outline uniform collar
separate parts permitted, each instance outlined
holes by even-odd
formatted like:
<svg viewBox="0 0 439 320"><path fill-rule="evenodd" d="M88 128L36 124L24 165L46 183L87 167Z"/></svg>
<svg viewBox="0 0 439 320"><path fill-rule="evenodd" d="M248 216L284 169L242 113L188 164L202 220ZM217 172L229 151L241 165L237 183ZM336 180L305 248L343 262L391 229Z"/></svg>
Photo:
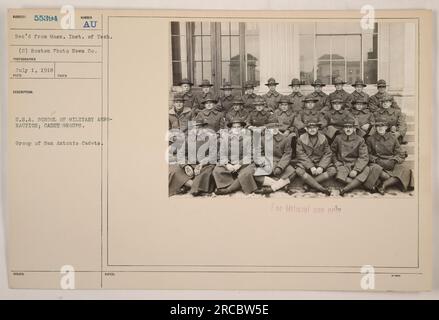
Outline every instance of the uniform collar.
<svg viewBox="0 0 439 320"><path fill-rule="evenodd" d="M183 96L187 96L192 97L193 94L192 91L189 91L185 93L184 92Z"/></svg>
<svg viewBox="0 0 439 320"><path fill-rule="evenodd" d="M360 93L356 91L354 91L353 94L358 95L364 97L365 97L366 93L364 91Z"/></svg>
<svg viewBox="0 0 439 320"><path fill-rule="evenodd" d="M225 96L224 94L223 99L233 100L233 95Z"/></svg>
<svg viewBox="0 0 439 320"><path fill-rule="evenodd" d="M309 109L305 108L304 111L306 114L317 114L318 112L315 106L314 107L313 109Z"/></svg>
<svg viewBox="0 0 439 320"><path fill-rule="evenodd" d="M178 114L181 114L179 115L184 114L192 111L191 110L189 107L188 107L184 107L182 111L179 113ZM171 108L169 112L170 115L177 115L177 113L175 110L175 108Z"/></svg>
<svg viewBox="0 0 439 320"><path fill-rule="evenodd" d="M245 97L252 97L253 98L257 96L254 92L251 94L244 94Z"/></svg>
<svg viewBox="0 0 439 320"><path fill-rule="evenodd" d="M378 140L387 140L392 137L392 134L390 132L386 132L384 135L380 135L377 131L375 134L375 138Z"/></svg>
<svg viewBox="0 0 439 320"><path fill-rule="evenodd" d="M289 109L285 110L287 111L283 111L279 109L278 108L279 112L278 110L279 115L281 115L285 113L286 115L290 116L292 113L293 112Z"/></svg>
<svg viewBox="0 0 439 320"><path fill-rule="evenodd" d="M265 94L269 97L274 96L276 97L280 95L277 91L275 91L273 92L269 91Z"/></svg>
<svg viewBox="0 0 439 320"><path fill-rule="evenodd" d="M355 131L349 136L347 136L344 132L340 134L341 138L346 141L350 141L355 139L357 135L356 135Z"/></svg>
<svg viewBox="0 0 439 320"><path fill-rule="evenodd" d="M292 92L290 95L290 96L295 97L296 96L301 97L304 95L300 92Z"/></svg>
<svg viewBox="0 0 439 320"><path fill-rule="evenodd" d="M344 112L344 110L342 109L338 110L338 111L334 109L331 109L331 113L334 114L338 113L339 114L343 114Z"/></svg>
<svg viewBox="0 0 439 320"><path fill-rule="evenodd" d="M359 114L361 113L365 114L369 113L369 110L366 108L361 109L363 110L352 109L351 113L352 112L354 114Z"/></svg>
<svg viewBox="0 0 439 320"><path fill-rule="evenodd" d="M300 136L300 140L306 145L312 146L311 142L310 141L310 137L308 133L305 133ZM317 134L317 144L319 145L323 143L326 139L324 135L319 132Z"/></svg>
<svg viewBox="0 0 439 320"><path fill-rule="evenodd" d="M279 133L273 136L274 141L275 140L278 142L284 139L284 136L281 134Z"/></svg>
<svg viewBox="0 0 439 320"><path fill-rule="evenodd" d="M326 95L323 91L317 92L318 91L313 91L312 94L316 96L324 97Z"/></svg>
<svg viewBox="0 0 439 320"><path fill-rule="evenodd" d="M216 115L218 113L217 109L216 111L214 107L213 109L207 110L209 109L204 109L201 111L204 115L208 116L212 113Z"/></svg>
<svg viewBox="0 0 439 320"><path fill-rule="evenodd" d="M390 107L386 109L382 108L378 111L382 114L384 113L393 114L395 113L395 109L391 107Z"/></svg>
<svg viewBox="0 0 439 320"><path fill-rule="evenodd" d="M256 115L257 114L266 115L266 111L264 110L259 111L255 110Z"/></svg>

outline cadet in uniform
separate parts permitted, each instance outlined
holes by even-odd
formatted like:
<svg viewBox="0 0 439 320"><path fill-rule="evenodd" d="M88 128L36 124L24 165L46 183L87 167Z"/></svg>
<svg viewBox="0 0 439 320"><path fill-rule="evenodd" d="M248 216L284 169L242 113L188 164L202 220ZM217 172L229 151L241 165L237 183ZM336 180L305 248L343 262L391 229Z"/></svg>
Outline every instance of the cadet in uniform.
<svg viewBox="0 0 439 320"><path fill-rule="evenodd" d="M213 91L210 89L213 87L213 83L212 85L209 80L204 79L199 86L201 89L200 95L198 97L198 101L200 101L200 102L204 100L209 96L215 97L215 95Z"/></svg>
<svg viewBox="0 0 439 320"><path fill-rule="evenodd" d="M297 126L299 126L302 124L298 118L298 114L292 111L292 108L290 108L291 101L288 97L282 96L279 101L279 105L272 115L271 119L279 123L279 130L282 134L287 135L294 133L295 136L297 136L298 132Z"/></svg>
<svg viewBox="0 0 439 320"><path fill-rule="evenodd" d="M229 132L221 137L220 152L220 157L219 162L213 171L213 176L217 187L216 194L219 195L229 194L241 190L246 194L250 194L257 189L257 185L253 175L255 171L254 165L251 163L252 153L252 147L251 134L245 135L243 129L246 124L239 118L231 120L228 124Z"/></svg>
<svg viewBox="0 0 439 320"><path fill-rule="evenodd" d="M400 143L405 144L404 138L407 131L407 125L405 116L402 111L392 106L394 100L392 95L386 94L381 99L380 108L376 111L374 113L375 118L384 118L388 124L390 128L390 132L398 139Z"/></svg>
<svg viewBox="0 0 439 320"><path fill-rule="evenodd" d="M183 132L187 132L188 128L188 123L191 119L192 112L190 108L184 106L184 97L180 94L175 94L173 101L173 107L169 111L169 129L178 129Z"/></svg>
<svg viewBox="0 0 439 320"><path fill-rule="evenodd" d="M352 105L352 101L360 99L366 100L366 104L368 104L369 99L369 95L365 92L364 93L364 88L368 86L360 79L357 79L354 84L351 85L356 89L350 95L349 101ZM350 105L347 107L351 107Z"/></svg>
<svg viewBox="0 0 439 320"><path fill-rule="evenodd" d="M413 176L412 171L404 166L403 162L405 159L406 155L401 149L397 138L392 133L388 131L389 127L386 118L379 118L375 124L376 129L374 134L367 138L367 144L369 152L370 164L370 174L363 186L369 189L377 191L384 195L387 188L394 185L398 185L403 192L413 188Z"/></svg>
<svg viewBox="0 0 439 320"><path fill-rule="evenodd" d="M331 145L331 149L333 153L333 162L337 170L336 179L347 185L340 189L340 195L343 196L348 192L359 186L366 181L369 173L369 168L367 165L369 161L369 156L366 143L363 138L355 133L355 119L351 118L348 118L344 125L343 133L337 135Z"/></svg>
<svg viewBox="0 0 439 320"><path fill-rule="evenodd" d="M228 125L234 120L238 119L247 124L248 118L248 114L246 110L245 111L243 106L244 104L242 98L236 96L232 102L232 105L230 109L226 114L225 117L226 125Z"/></svg>
<svg viewBox="0 0 439 320"><path fill-rule="evenodd" d="M309 93L308 97L317 98L318 100L316 103L316 109L320 111L322 110L327 103L328 95L322 91L322 88L326 85L319 79L317 79L310 85L314 87L314 91L310 94Z"/></svg>
<svg viewBox="0 0 439 320"><path fill-rule="evenodd" d="M271 119L272 113L266 110L265 106L265 102L263 98L261 97L257 97L253 103L255 110L254 110L249 114L248 119L248 127L249 129L253 129L256 127L262 127L266 125L269 121Z"/></svg>
<svg viewBox="0 0 439 320"><path fill-rule="evenodd" d="M318 118L310 118L305 124L306 132L299 137L296 147L297 166L296 171L297 175L301 177L306 185L329 196L331 191L319 184L327 180L336 175L336 170L332 164L332 153L328 142L325 136L321 133L319 131L320 124Z"/></svg>
<svg viewBox="0 0 439 320"><path fill-rule="evenodd" d="M223 86L219 89L223 91L223 93L219 99L218 108L219 106L219 111L223 112L225 114L229 111L233 103L234 97L232 93L232 86L230 82L225 82Z"/></svg>
<svg viewBox="0 0 439 320"><path fill-rule="evenodd" d="M347 83L341 79L343 78L339 77L338 77L334 80L335 90L335 91L329 94L327 101L326 100L325 110L329 110L331 106L330 105L331 101L337 98L342 100L345 103L344 108L350 108L350 105L348 105L350 98L350 94L346 91L343 89L343 85Z"/></svg>
<svg viewBox="0 0 439 320"><path fill-rule="evenodd" d="M256 194L265 194L267 195L283 188L291 183L296 175L294 167L291 166L292 154L292 135L286 136L280 133L279 129L280 127L279 123L274 120L266 125L265 135L268 129L272 135L272 155L273 157L272 162L268 166L273 169L271 175L266 175L256 176L255 180L259 182L263 187L255 191ZM265 155L267 146L265 137L262 141L262 149ZM261 164L257 158L255 161L257 166L261 166L268 165L265 163ZM287 193L293 193L295 192L288 188Z"/></svg>
<svg viewBox="0 0 439 320"><path fill-rule="evenodd" d="M269 89L267 93L266 93L262 96L266 103L266 106L268 110L272 112L277 108L281 95L280 93L276 91L276 87L279 83L273 78L269 78L266 84L265 84Z"/></svg>
<svg viewBox="0 0 439 320"><path fill-rule="evenodd" d="M192 88L193 84L189 79L185 78L180 81L181 92L184 99L184 106L189 108L193 111L199 108L200 107L198 99L192 91Z"/></svg>
<svg viewBox="0 0 439 320"><path fill-rule="evenodd" d="M254 107L253 103L258 96L254 92L254 88L255 86L253 82L251 81L246 81L245 85L244 86L245 93L242 97L242 98L244 102L244 109L249 113L253 111L253 107Z"/></svg>
<svg viewBox="0 0 439 320"><path fill-rule="evenodd" d="M315 97L311 95L309 95L304 98L304 107L303 111L299 114L297 125L299 130L299 133L304 133L305 131L304 127L304 123L308 122L311 119L319 118L319 123L321 123L322 127L325 127L327 123L323 115L318 108L316 104L319 100Z"/></svg>
<svg viewBox="0 0 439 320"><path fill-rule="evenodd" d="M210 96L206 96L208 97L203 101L204 108L199 111L195 119L198 120L203 120L207 122L207 126L206 127L216 132L217 132L221 129L225 128L225 123L224 114L215 108L216 104L216 99Z"/></svg>
<svg viewBox="0 0 439 320"><path fill-rule="evenodd" d="M203 194L212 192L213 188L213 180L211 180L212 172L215 166L217 159L216 139L212 139L212 133L205 131L208 123L203 120L195 120L195 129L190 129L188 136L188 141L186 143L186 163L175 163L170 165L169 174L169 194L170 196L190 189L190 193L194 196L198 196ZM201 155L200 148L215 142L215 148L206 148L205 153Z"/></svg>
<svg viewBox="0 0 439 320"><path fill-rule="evenodd" d="M387 86L386 81L382 79L378 80L377 85L378 92L370 97L369 102L369 109L373 112L377 111L379 108L381 99L388 93L386 92ZM393 99L392 106L393 108L401 110L397 103Z"/></svg>
<svg viewBox="0 0 439 320"><path fill-rule="evenodd" d="M343 100L339 98L334 98L331 102L331 109L323 112L324 117L326 126L321 130L328 138L330 144L338 133L339 134L343 129L346 119L351 116L350 112L344 108L345 105Z"/></svg>
<svg viewBox="0 0 439 320"><path fill-rule="evenodd" d="M292 111L297 114L301 112L303 109L303 100L304 96L300 91L300 87L301 83L299 79L294 78L289 85L292 89L292 93L287 97L290 99L291 107Z"/></svg>
<svg viewBox="0 0 439 320"><path fill-rule="evenodd" d="M354 118L355 118L357 127L357 134L366 139L366 136L370 133L373 126L374 120L374 116L372 112L368 108L368 100L364 98L358 97L352 100L352 104L351 113Z"/></svg>

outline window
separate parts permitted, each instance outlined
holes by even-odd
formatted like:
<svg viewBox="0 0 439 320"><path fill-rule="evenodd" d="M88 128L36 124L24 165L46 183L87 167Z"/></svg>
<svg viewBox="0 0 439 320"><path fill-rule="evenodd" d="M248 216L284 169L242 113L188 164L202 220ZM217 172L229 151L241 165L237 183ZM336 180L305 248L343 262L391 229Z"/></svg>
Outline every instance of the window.
<svg viewBox="0 0 439 320"><path fill-rule="evenodd" d="M258 28L256 23L223 22L219 23L203 22L171 22L172 54L172 62L173 84L177 86L181 78L188 77L194 82L195 86L199 85L204 78L212 82L217 90L225 82L231 82L235 88L242 88L244 82L252 79L258 86L259 82L259 35Z"/></svg>
<svg viewBox="0 0 439 320"><path fill-rule="evenodd" d="M335 78L340 77L345 81L352 84L357 78L362 78L367 84L376 83L377 79L377 75L378 57L377 53L378 39L378 27L376 22L374 30L362 30L359 23L328 23L302 23L298 24L299 30L300 60L300 78L303 83L309 84L317 78L321 79L325 84L332 84Z"/></svg>

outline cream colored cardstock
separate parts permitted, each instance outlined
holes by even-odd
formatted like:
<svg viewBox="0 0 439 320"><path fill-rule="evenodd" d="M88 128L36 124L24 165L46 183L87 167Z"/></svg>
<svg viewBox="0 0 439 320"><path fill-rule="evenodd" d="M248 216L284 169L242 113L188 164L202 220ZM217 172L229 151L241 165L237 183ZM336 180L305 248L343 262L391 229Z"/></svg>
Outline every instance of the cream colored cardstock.
<svg viewBox="0 0 439 320"><path fill-rule="evenodd" d="M166 162L169 96L172 86L170 21L246 22L277 25L286 23L360 21L363 16L357 11L287 11L269 12L219 11L75 10L75 29L62 29L62 23L70 23L58 9L12 9L8 11L9 56L7 179L7 199L9 283L11 288L68 288L139 289L362 290L362 283L369 283L372 265L374 290L418 291L431 289L432 267L432 239L431 146L432 124L431 11L377 11L375 17L386 32L377 37L398 36L398 32L405 30L405 46L396 48L379 47L379 74L390 74L396 59L405 52L405 63L411 63L404 76L412 84L415 188L411 196L377 198L221 197L194 199L190 197L168 197L168 167ZM392 28L392 22L405 24L406 28Z"/></svg>

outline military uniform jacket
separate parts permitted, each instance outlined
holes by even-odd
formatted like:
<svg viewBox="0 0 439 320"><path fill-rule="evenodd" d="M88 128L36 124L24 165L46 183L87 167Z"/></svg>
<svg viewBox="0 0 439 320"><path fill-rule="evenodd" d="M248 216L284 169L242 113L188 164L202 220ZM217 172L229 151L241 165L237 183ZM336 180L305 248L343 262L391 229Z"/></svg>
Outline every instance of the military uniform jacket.
<svg viewBox="0 0 439 320"><path fill-rule="evenodd" d="M389 131L383 135L376 133L367 138L367 144L369 152L369 158L371 163L377 163L383 167L384 169L393 168L393 160L400 164L404 161L405 156L401 149L398 139L393 136Z"/></svg>
<svg viewBox="0 0 439 320"><path fill-rule="evenodd" d="M303 103L304 95L300 92L295 92L297 93L292 92L288 97L291 103L291 110L296 113L298 113L303 110Z"/></svg>
<svg viewBox="0 0 439 320"><path fill-rule="evenodd" d="M368 150L366 143L363 138L354 133L349 136L343 133L338 135L337 135L332 144L331 148L333 155L333 162L336 167L342 166L346 166L351 170L355 170L360 173L367 165L369 161L369 157Z"/></svg>
<svg viewBox="0 0 439 320"><path fill-rule="evenodd" d="M281 98L281 94L278 92L276 91L272 92L270 91L268 92L262 96L266 103L268 109L272 111L273 111L278 108L278 104Z"/></svg>
<svg viewBox="0 0 439 320"><path fill-rule="evenodd" d="M220 111L221 111L226 114L231 108L233 104L234 103L232 103L235 98L233 95L229 95L229 96L222 95L221 97L220 95L218 106Z"/></svg>
<svg viewBox="0 0 439 320"><path fill-rule="evenodd" d="M269 112L265 110L259 111L255 110L249 114L248 121L248 125L250 126L254 126L258 127L261 126L265 126L271 119L272 113Z"/></svg>
<svg viewBox="0 0 439 320"><path fill-rule="evenodd" d="M327 122L322 113L315 107L312 109L308 109L305 107L303 111L299 114L299 120L301 120L297 122L299 127L298 128L298 129L302 129L305 125L303 124L310 120L317 118L319 122L324 128L327 124Z"/></svg>
<svg viewBox="0 0 439 320"><path fill-rule="evenodd" d="M288 130L291 132L295 132L297 135L297 126L300 126L300 121L297 117L296 113L290 110L284 111L277 109L272 116L271 119L276 121L280 124L280 128L279 128L281 132Z"/></svg>
<svg viewBox="0 0 439 320"><path fill-rule="evenodd" d="M187 138L186 147L187 159L187 163L191 165L200 164L200 163L204 165L211 164L216 164L218 159L218 147L219 142L215 135L211 133L199 134L195 137L189 133ZM204 153L200 152L200 147L203 147Z"/></svg>
<svg viewBox="0 0 439 320"><path fill-rule="evenodd" d="M348 110L344 109L337 110L331 109L331 110L324 112L324 116L326 123L327 126L331 125L339 129L341 129L346 121L346 120L351 114Z"/></svg>
<svg viewBox="0 0 439 320"><path fill-rule="evenodd" d="M283 171L289 165L292 159L292 152L293 154L292 145L292 135L285 136L281 134L273 135L273 170L277 167L281 168ZM266 144L265 138L262 139L263 152L265 153L266 147L265 142Z"/></svg>
<svg viewBox="0 0 439 320"><path fill-rule="evenodd" d="M398 129L396 130L402 135L400 136L405 136L405 135L407 131L407 126L405 116L399 109L396 109L392 107L390 107L387 109L381 108L377 110L374 114L375 119L382 118L383 118L388 122L389 126L389 127L394 126Z"/></svg>
<svg viewBox="0 0 439 320"><path fill-rule="evenodd" d="M351 98L349 93L343 89L340 90L337 90L329 94L328 98L326 101L325 107L329 110L330 108L331 110L331 101L337 98L337 99L341 99L343 100L345 104L344 106L348 108L351 108L350 101Z"/></svg>
<svg viewBox="0 0 439 320"><path fill-rule="evenodd" d="M187 107L191 109L192 110L198 109L200 106L198 99L192 91L190 91L183 94L184 103L184 107Z"/></svg>
<svg viewBox="0 0 439 320"><path fill-rule="evenodd" d="M221 129L225 128L225 121L223 113L217 110L213 109L210 110L204 109L200 111L199 112L195 119L198 120L205 120L207 123L207 128L211 129L216 132L220 130Z"/></svg>
<svg viewBox="0 0 439 320"><path fill-rule="evenodd" d="M192 113L190 108L186 107L184 107L182 111L179 113L176 112L174 108L170 109L169 114L169 129L179 129L185 133L188 129L188 121L190 121L192 117Z"/></svg>
<svg viewBox="0 0 439 320"><path fill-rule="evenodd" d="M322 91L320 92L313 91L309 96L315 98L319 99L315 104L315 108L320 111L321 110L324 108L327 103L328 95Z"/></svg>
<svg viewBox="0 0 439 320"><path fill-rule="evenodd" d="M245 109L248 111L251 110L249 111L253 110L253 103L257 96L255 93L251 93L253 94L244 94L242 97L242 101L243 99Z"/></svg>
<svg viewBox="0 0 439 320"><path fill-rule="evenodd" d="M372 112L366 108L365 108L360 111L353 108L351 111L352 116L354 117L356 121L356 125L357 125L360 127L366 124L372 124L374 121L374 116Z"/></svg>
<svg viewBox="0 0 439 320"><path fill-rule="evenodd" d="M220 143L219 156L219 165L224 166L229 163L234 165L237 164L247 164L251 163L252 155L252 143L251 136L245 137L241 134L236 135L232 134L228 134L221 137Z"/></svg>
<svg viewBox="0 0 439 320"><path fill-rule="evenodd" d="M239 120L247 123L249 115L247 111L243 109L238 110L240 111L235 111L232 107L226 114L225 118L226 122L226 125L232 121L235 120Z"/></svg>
<svg viewBox="0 0 439 320"><path fill-rule="evenodd" d="M298 161L298 165L306 169L309 169L313 167L320 167L325 169L331 165L332 161L332 152L325 136L321 133L317 133L316 139L315 143L312 142L308 133L303 133L297 141L296 150L296 156Z"/></svg>
<svg viewBox="0 0 439 320"><path fill-rule="evenodd" d="M376 94L372 95L369 99L369 109L373 112L374 112L380 109L380 102L381 98L386 94L384 93L377 92ZM400 110L400 108L396 102L396 101L393 100L391 107Z"/></svg>

